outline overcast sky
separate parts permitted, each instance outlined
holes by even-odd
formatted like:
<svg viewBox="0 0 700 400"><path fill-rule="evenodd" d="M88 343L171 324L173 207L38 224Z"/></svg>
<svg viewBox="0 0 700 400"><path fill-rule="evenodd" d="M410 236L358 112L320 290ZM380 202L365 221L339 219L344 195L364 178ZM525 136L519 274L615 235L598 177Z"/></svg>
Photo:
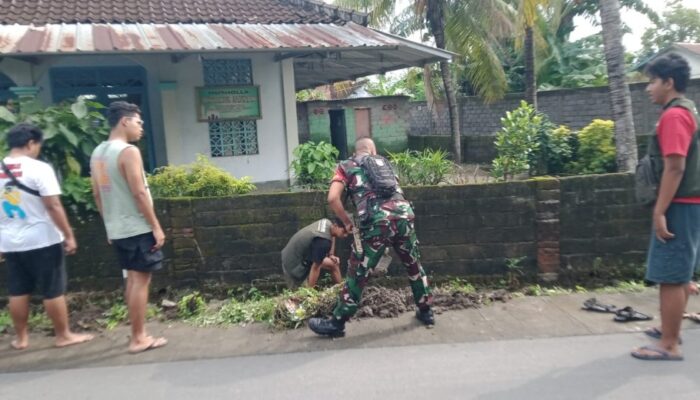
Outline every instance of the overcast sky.
<svg viewBox="0 0 700 400"><path fill-rule="evenodd" d="M621 14L622 20L632 29L632 33L624 35L623 44L628 52L635 52L641 48L641 37L647 27L651 26L651 22L643 15L633 11L622 9ZM600 27L594 26L584 18L578 18L575 20L576 28L572 35L571 39L574 40L596 33L600 31ZM666 0L644 0L648 5L658 13L661 14L666 7ZM682 3L685 7L700 10L700 0L682 0ZM413 0L398 0L398 9L402 9ZM415 34L411 39L418 40L420 36ZM323 0L327 3L333 3L333 0Z"/></svg>
<svg viewBox="0 0 700 400"><path fill-rule="evenodd" d="M641 48L641 37L645 30L652 25L648 18L643 15L633 11L622 9L621 16L623 22L632 29L632 33L626 34L623 39L623 44L628 52L635 52ZM571 39L574 40L593 34L600 31L600 26L594 26L584 18L575 19L576 28L572 35ZM645 2L660 15L666 7L666 2L661 0L646 0ZM700 10L700 0L683 0L682 3L684 7Z"/></svg>

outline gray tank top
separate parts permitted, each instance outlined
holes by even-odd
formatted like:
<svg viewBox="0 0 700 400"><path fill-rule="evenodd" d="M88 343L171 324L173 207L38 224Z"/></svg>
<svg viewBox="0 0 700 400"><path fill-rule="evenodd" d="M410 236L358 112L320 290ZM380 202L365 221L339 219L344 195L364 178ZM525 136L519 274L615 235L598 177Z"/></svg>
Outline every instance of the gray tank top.
<svg viewBox="0 0 700 400"><path fill-rule="evenodd" d="M127 182L119 170L118 158L123 150L134 145L119 141L114 140L101 143L93 152L91 159L91 173L96 178L102 203L103 218L109 240L121 239L147 233L153 231L143 215L139 210ZM144 182L146 182L146 189L150 199L150 192L144 175Z"/></svg>
<svg viewBox="0 0 700 400"><path fill-rule="evenodd" d="M303 261L311 258L311 245L314 238L319 237L326 239L331 240L331 232L330 234L331 222L329 219L321 219L303 228L294 234L282 251L282 263L285 270L296 278L302 279L306 268L302 265Z"/></svg>

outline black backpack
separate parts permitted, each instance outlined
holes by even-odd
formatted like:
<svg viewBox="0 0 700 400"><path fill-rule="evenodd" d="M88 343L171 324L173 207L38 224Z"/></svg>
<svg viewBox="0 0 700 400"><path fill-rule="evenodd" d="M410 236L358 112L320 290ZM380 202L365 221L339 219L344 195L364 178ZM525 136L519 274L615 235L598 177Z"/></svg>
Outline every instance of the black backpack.
<svg viewBox="0 0 700 400"><path fill-rule="evenodd" d="M398 192L398 184L396 176L390 162L385 158L379 155L365 155L360 160L356 160L365 173L374 192L381 198L389 198Z"/></svg>

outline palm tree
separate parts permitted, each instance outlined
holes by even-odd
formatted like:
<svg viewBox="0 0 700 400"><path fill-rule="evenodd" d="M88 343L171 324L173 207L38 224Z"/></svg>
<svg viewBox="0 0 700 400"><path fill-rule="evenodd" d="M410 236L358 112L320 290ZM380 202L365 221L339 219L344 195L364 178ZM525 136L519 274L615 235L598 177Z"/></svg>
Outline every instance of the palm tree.
<svg viewBox="0 0 700 400"><path fill-rule="evenodd" d="M518 0L518 15L524 30L523 49L524 55L525 77L525 100L537 110L537 86L535 60L535 35L534 31L538 18L538 5L547 6L548 0Z"/></svg>
<svg viewBox="0 0 700 400"><path fill-rule="evenodd" d="M630 91L625 79L624 49L622 45L622 35L620 15L619 11L620 7L618 0L600 0L600 12L604 47L608 73L608 77L613 117L615 124L615 134L617 155L616 159L619 172L634 172L637 162L637 146L632 111Z"/></svg>
<svg viewBox="0 0 700 400"><path fill-rule="evenodd" d="M506 90L506 80L500 61L494 50L499 36L510 30L510 20L506 15L509 9L503 0L412 0L411 4L399 13L392 25L392 31L406 36L427 27L435 42L436 47L452 51L463 56L467 63L466 74L476 92L488 101L492 101L502 97ZM459 112L451 66L447 61L441 61L439 65L449 112L452 141L452 150L455 163L461 162L461 137L459 119ZM336 5L356 9L368 13L370 26L380 27L393 18L398 0L335 0Z"/></svg>

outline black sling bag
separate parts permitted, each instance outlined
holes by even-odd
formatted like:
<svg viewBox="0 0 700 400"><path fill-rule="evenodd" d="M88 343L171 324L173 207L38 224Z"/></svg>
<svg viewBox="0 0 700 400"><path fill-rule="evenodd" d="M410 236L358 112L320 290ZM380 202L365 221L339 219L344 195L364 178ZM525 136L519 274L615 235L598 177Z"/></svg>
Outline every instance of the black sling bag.
<svg viewBox="0 0 700 400"><path fill-rule="evenodd" d="M0 164L2 165L3 170L8 177L12 181L7 183L6 183L5 187L11 184L16 187L28 193L41 198L40 192L34 189L30 188L18 181L14 174L10 170L7 166L4 161L0 160Z"/></svg>

